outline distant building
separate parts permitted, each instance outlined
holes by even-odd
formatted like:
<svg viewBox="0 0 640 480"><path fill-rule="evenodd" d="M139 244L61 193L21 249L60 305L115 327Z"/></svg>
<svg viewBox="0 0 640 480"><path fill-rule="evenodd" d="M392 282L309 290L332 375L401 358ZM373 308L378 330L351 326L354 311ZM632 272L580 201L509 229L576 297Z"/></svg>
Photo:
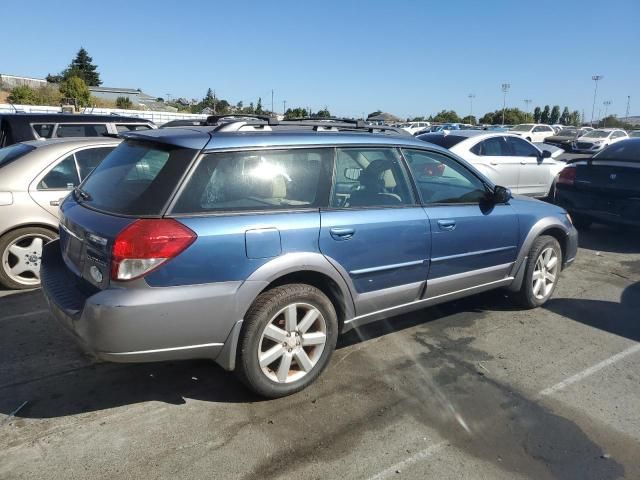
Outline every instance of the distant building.
<svg viewBox="0 0 640 480"><path fill-rule="evenodd" d="M91 96L99 99L114 102L120 97L124 97L129 99L135 107L143 109L158 111L177 111L177 108L167 105L163 102L158 102L156 97L151 96L138 89L106 87L98 86L90 86L89 89Z"/></svg>
<svg viewBox="0 0 640 480"><path fill-rule="evenodd" d="M20 86L28 86L32 88L37 88L42 87L47 85L47 81L44 79L40 79L28 77L19 76L4 74L0 74L0 86L7 89L11 89Z"/></svg>

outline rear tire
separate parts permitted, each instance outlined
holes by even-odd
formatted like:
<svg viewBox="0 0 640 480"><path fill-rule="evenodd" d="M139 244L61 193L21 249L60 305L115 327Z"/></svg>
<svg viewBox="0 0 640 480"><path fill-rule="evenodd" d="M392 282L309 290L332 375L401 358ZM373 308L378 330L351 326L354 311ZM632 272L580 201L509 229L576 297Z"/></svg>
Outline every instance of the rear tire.
<svg viewBox="0 0 640 480"><path fill-rule="evenodd" d="M269 290L258 296L246 315L239 343L236 373L241 381L250 389L259 395L269 398L283 397L300 391L316 380L327 365L335 348L338 334L338 322L334 306L324 293L315 287L304 284L287 284Z"/></svg>
<svg viewBox="0 0 640 480"><path fill-rule="evenodd" d="M57 234L53 231L42 227L23 227L9 232L0 238L0 284L10 289L25 289L38 288L40 284L39 271L43 245L56 238Z"/></svg>
<svg viewBox="0 0 640 480"><path fill-rule="evenodd" d="M517 295L519 304L528 309L536 308L546 303L552 295L557 285L562 266L562 251L559 243L553 236L543 235L535 240L530 250L523 280L521 287Z"/></svg>

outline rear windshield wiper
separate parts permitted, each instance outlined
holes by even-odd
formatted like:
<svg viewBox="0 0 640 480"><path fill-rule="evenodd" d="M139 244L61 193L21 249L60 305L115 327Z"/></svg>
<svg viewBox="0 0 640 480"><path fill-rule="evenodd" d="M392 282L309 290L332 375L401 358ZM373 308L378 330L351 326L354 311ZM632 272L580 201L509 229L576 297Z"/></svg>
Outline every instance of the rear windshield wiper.
<svg viewBox="0 0 640 480"><path fill-rule="evenodd" d="M76 193L76 197L86 201L91 201L92 199L91 195L79 187L75 187L74 190L75 195Z"/></svg>

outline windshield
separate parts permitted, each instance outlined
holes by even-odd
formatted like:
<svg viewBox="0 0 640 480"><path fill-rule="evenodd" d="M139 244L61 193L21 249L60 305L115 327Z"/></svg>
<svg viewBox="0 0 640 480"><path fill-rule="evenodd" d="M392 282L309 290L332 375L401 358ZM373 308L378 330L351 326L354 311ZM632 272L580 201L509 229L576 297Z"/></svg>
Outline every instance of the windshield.
<svg viewBox="0 0 640 480"><path fill-rule="evenodd" d="M23 156L27 153L35 149L35 147L23 144L16 144L11 146L0 149L0 167L6 165L19 158Z"/></svg>
<svg viewBox="0 0 640 480"><path fill-rule="evenodd" d="M119 146L110 154L103 161L89 176L80 187L87 194L82 202L93 208L111 213L127 215L160 215L166 205L195 154L193 150L167 147L152 143L127 141Z"/></svg>
<svg viewBox="0 0 640 480"><path fill-rule="evenodd" d="M526 124L521 124L523 125L518 125L510 129L513 131L518 131L527 132L531 130L533 126L534 125Z"/></svg>
<svg viewBox="0 0 640 480"><path fill-rule="evenodd" d="M640 141L623 141L615 143L594 156L594 160L610 160L627 161L636 163L640 163Z"/></svg>
<svg viewBox="0 0 640 480"><path fill-rule="evenodd" d="M613 132L607 131L599 130L596 130L589 132L582 137L583 138L606 138Z"/></svg>
<svg viewBox="0 0 640 480"><path fill-rule="evenodd" d="M565 136L567 137L574 136L577 134L577 130L575 129L563 129L556 135L561 136Z"/></svg>

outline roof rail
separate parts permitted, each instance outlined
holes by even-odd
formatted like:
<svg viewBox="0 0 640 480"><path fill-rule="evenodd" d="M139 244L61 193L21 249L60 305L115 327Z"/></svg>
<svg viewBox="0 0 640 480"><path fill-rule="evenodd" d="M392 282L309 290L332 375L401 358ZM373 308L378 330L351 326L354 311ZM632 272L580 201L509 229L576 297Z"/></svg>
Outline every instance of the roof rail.
<svg viewBox="0 0 640 480"><path fill-rule="evenodd" d="M242 114L228 114L226 115L211 115L207 117L206 122L207 125L218 125L220 122L220 120L229 120L229 122L240 121L245 121L248 119L253 119L262 121L267 122L268 125L277 125L279 122L277 118L275 117L264 115Z"/></svg>

